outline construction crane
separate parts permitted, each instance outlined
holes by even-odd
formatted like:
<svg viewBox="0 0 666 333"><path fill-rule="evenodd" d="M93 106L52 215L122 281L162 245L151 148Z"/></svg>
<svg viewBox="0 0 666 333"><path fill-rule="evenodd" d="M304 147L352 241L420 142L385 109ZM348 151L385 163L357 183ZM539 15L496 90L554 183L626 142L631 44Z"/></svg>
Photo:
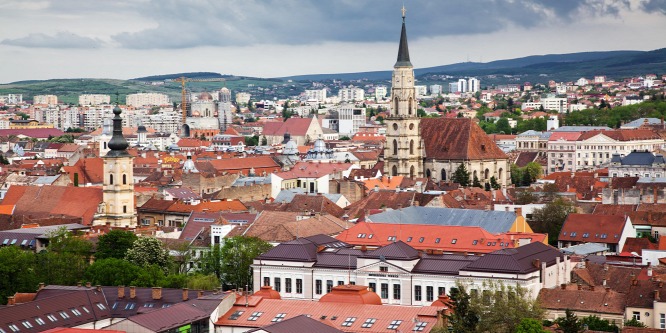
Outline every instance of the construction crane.
<svg viewBox="0 0 666 333"><path fill-rule="evenodd" d="M182 100L181 104L182 116L182 124L186 124L187 111L189 106L187 102L186 82L211 82L222 81L226 82L225 78L207 78L201 79L181 77L174 79L168 79L164 80L165 83L176 82L181 82L182 92Z"/></svg>

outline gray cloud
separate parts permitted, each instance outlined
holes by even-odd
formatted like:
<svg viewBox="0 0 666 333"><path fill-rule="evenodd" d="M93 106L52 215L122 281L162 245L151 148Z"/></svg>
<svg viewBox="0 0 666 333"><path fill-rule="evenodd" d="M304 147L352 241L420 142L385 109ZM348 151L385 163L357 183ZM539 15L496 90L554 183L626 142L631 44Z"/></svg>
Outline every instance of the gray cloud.
<svg viewBox="0 0 666 333"><path fill-rule="evenodd" d="M662 14L666 14L666 0L645 0L641 2L641 7L645 10L649 12L661 12Z"/></svg>
<svg viewBox="0 0 666 333"><path fill-rule="evenodd" d="M157 23L157 27L136 32L126 32L111 37L124 47L136 49L187 48L198 46L236 46L266 44L280 44L303 45L329 41L354 42L391 41L396 40L399 29L401 3L397 1L391 3L366 0L338 0L332 1L310 0L237 0L215 1L197 0L186 2L175 0L146 0L134 8ZM630 9L629 0L516 0L512 1L482 0L441 0L411 2L407 4L407 19L410 38L491 33L513 25L528 28L543 25L547 22L571 23L576 13L585 11L586 15L617 16L621 11ZM645 0L653 2L666 0Z"/></svg>
<svg viewBox="0 0 666 333"><path fill-rule="evenodd" d="M51 36L41 33L32 33L27 36L15 39L4 39L0 44L10 45L31 48L79 48L83 49L96 48L101 46L101 42L97 39L89 38L66 32L58 32Z"/></svg>

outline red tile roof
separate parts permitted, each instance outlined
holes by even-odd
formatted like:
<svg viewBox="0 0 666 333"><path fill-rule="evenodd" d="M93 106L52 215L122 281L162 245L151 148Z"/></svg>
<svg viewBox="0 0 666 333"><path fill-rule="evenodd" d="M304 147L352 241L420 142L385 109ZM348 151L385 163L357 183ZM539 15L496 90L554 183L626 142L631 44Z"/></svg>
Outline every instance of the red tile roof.
<svg viewBox="0 0 666 333"><path fill-rule="evenodd" d="M487 159L506 159L507 157L477 124L472 119L466 118L425 118L420 121L421 135L424 142L426 157L443 160L464 160Z"/></svg>
<svg viewBox="0 0 666 333"><path fill-rule="evenodd" d="M298 162L293 166L291 170L277 173L275 175L283 179L310 178L319 178L323 176L347 170L354 164L348 163L329 163L307 162Z"/></svg>
<svg viewBox="0 0 666 333"><path fill-rule="evenodd" d="M584 214L570 213L564 223L558 238L561 241L590 242L615 244L619 242L627 219L623 216L615 215Z"/></svg>
<svg viewBox="0 0 666 333"><path fill-rule="evenodd" d="M259 156L257 157L251 157L228 159L218 159L210 160L209 162L216 170L221 171L238 170L256 168L254 169L263 168L267 168L280 167L271 157L267 156Z"/></svg>
<svg viewBox="0 0 666 333"><path fill-rule="evenodd" d="M274 121L265 123L263 128L262 135L266 135L281 136L288 132L293 136L302 136L306 135L309 128L313 121L313 118L290 118L283 122L278 122Z"/></svg>
<svg viewBox="0 0 666 333"><path fill-rule="evenodd" d="M55 137L60 136L66 134L58 129L52 128L40 128L38 129L0 129L0 137L4 137L12 135L18 136L19 135L23 135L29 137L35 138L46 139L50 136Z"/></svg>
<svg viewBox="0 0 666 333"><path fill-rule="evenodd" d="M656 139L660 139L660 136L651 130L643 129L626 129L624 130L614 130L610 131L604 130L595 130L591 131L583 132L578 139L578 141L583 141L591 138L597 135L602 134L612 139L619 141L651 140Z"/></svg>
<svg viewBox="0 0 666 333"><path fill-rule="evenodd" d="M14 215L20 215L31 216L34 218L45 218L54 215L62 215L82 218L82 223L89 225L92 221L93 217L96 212L99 205L102 201L102 190L98 188L67 186L69 187L48 185L42 186L21 186L15 185L10 187L3 201L3 205L15 205Z"/></svg>
<svg viewBox="0 0 666 333"><path fill-rule="evenodd" d="M366 304L382 305L381 298L376 293L369 290L367 286L346 284L348 285L344 285L334 286L330 292L319 299L319 302L332 303Z"/></svg>

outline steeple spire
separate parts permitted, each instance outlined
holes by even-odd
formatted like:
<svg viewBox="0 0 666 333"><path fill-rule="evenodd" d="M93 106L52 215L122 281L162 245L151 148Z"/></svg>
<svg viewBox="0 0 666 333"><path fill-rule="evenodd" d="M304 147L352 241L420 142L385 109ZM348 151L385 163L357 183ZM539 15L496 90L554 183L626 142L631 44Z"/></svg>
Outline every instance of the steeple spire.
<svg viewBox="0 0 666 333"><path fill-rule="evenodd" d="M394 67L413 67L410 61L408 47L406 31L405 22L405 12L406 10L403 4L402 13L403 21L398 54L397 61Z"/></svg>
<svg viewBox="0 0 666 333"><path fill-rule="evenodd" d="M122 111L117 104L113 111L114 115L113 122L113 134L111 139L108 144L110 151L105 155L108 157L122 157L131 156L126 150L129 145L123 135L122 130L122 119L120 115Z"/></svg>

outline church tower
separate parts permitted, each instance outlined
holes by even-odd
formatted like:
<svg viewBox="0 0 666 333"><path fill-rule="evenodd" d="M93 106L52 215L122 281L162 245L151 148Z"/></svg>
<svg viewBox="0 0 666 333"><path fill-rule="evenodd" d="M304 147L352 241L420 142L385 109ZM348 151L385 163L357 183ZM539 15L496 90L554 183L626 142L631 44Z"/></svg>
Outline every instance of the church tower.
<svg viewBox="0 0 666 333"><path fill-rule="evenodd" d="M94 221L94 225L102 225L108 223L114 227L137 227L137 215L135 209L133 179L133 156L127 153L128 143L123 136L122 127L121 109L117 106L112 110L115 115L113 119L113 132L112 137L108 144L109 151L102 157L103 161L103 201L98 208Z"/></svg>
<svg viewBox="0 0 666 333"><path fill-rule="evenodd" d="M384 155L384 174L394 176L403 176L412 178L423 177L423 145L420 135L420 120L416 112L416 108L413 66L410 61L405 24L405 10L403 6L403 21L397 60L394 69L392 78L390 114L386 119L387 128Z"/></svg>

